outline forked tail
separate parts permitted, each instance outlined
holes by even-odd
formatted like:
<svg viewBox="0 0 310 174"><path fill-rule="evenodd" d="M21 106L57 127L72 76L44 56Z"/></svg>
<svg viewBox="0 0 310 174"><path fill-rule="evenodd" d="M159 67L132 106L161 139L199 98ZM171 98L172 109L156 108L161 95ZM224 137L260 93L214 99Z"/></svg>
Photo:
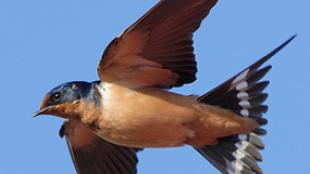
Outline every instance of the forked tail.
<svg viewBox="0 0 310 174"><path fill-rule="evenodd" d="M262 116L268 109L268 107L262 103L268 98L268 94L263 92L268 85L270 81L261 81L261 80L271 68L271 65L266 66L261 68L262 64L263 64L293 40L297 36L292 36L292 37L268 54L227 81L204 95L198 98L200 102L221 107L230 110L243 117L248 117L256 120L260 126L264 126L268 121ZM197 148L196 150L207 159L219 170L224 174L250 174L254 173L259 174L263 173L257 162L263 160L259 150L264 149L264 144L260 138L268 132L264 128L259 128L250 133L235 135L219 139L219 144L212 146L208 145L201 148Z"/></svg>

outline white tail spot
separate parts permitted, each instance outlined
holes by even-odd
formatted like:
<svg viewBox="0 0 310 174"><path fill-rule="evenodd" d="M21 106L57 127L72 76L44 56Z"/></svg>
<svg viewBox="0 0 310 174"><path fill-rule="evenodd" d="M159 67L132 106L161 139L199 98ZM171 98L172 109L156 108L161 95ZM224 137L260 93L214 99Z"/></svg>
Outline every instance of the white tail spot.
<svg viewBox="0 0 310 174"><path fill-rule="evenodd" d="M236 97L242 100L243 99L247 99L249 96L247 92L240 92L236 95L238 96Z"/></svg>
<svg viewBox="0 0 310 174"><path fill-rule="evenodd" d="M239 160L245 157L246 156L243 151L238 149L239 150L234 151L233 154L235 157L235 158Z"/></svg>
<svg viewBox="0 0 310 174"><path fill-rule="evenodd" d="M248 68L247 70L246 70L239 75L234 79L232 83L236 83L240 81L242 81L247 77L249 70Z"/></svg>
<svg viewBox="0 0 310 174"><path fill-rule="evenodd" d="M242 165L241 161L234 161L230 163L230 168L232 169L228 169L228 173L231 174L241 174L241 172L243 169L243 163Z"/></svg>
<svg viewBox="0 0 310 174"><path fill-rule="evenodd" d="M239 105L243 108L250 108L251 106L250 102L247 100L241 100L239 103Z"/></svg>
<svg viewBox="0 0 310 174"><path fill-rule="evenodd" d="M246 117L250 116L249 115L249 113L248 109L242 109L240 112L240 114Z"/></svg>
<svg viewBox="0 0 310 174"><path fill-rule="evenodd" d="M236 86L236 90L241 91L243 91L247 89L248 85L249 84L245 81L241 81L243 82L239 82Z"/></svg>
<svg viewBox="0 0 310 174"><path fill-rule="evenodd" d="M249 142L245 141L241 141L237 143L235 143L235 147L239 149L244 151L249 145Z"/></svg>
<svg viewBox="0 0 310 174"><path fill-rule="evenodd" d="M240 141L246 141L248 137L248 135L246 134L239 134L238 137Z"/></svg>

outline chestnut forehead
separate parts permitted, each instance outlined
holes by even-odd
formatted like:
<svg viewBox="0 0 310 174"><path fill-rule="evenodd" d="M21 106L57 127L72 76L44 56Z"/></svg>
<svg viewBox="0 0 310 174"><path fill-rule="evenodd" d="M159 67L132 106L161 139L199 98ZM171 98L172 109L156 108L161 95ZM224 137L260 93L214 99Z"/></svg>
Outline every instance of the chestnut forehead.
<svg viewBox="0 0 310 174"><path fill-rule="evenodd" d="M41 106L39 107L44 108L47 106L48 101L50 97L50 96L48 93L43 99L41 103Z"/></svg>

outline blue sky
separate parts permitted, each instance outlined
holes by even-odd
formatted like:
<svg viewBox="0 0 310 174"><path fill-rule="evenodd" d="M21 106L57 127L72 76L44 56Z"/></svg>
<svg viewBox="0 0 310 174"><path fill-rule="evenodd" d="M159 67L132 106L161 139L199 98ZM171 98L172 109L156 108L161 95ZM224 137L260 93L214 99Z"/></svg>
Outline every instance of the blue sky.
<svg viewBox="0 0 310 174"><path fill-rule="evenodd" d="M54 117L43 117L36 119L31 118L33 112L37 110L43 95L50 89L61 83L76 80L94 81L98 79L96 70L102 51L109 42L157 2L157 0L106 1L102 0L85 1L79 0L55 0L51 1L33 0L1 0L0 5L0 73L2 98L0 102L1 109L0 144L0 173L15 174L36 174L75 173L65 141L59 138L58 133L62 120ZM294 34L298 34L296 40L270 61L274 68L266 77L271 80L271 84L267 90L270 95L267 103L271 108L265 116L269 119L267 136L263 138L266 144L266 148L263 152L264 162L260 164L266 173L306 173L309 169L310 141L308 137L310 117L309 104L310 66L310 26L309 13L310 2L306 0L293 1L269 0L252 1L242 0L227 1L221 0L195 35L195 50L199 67L198 80L193 84L173 90L185 94L203 94L256 60ZM140 154L139 173L156 174L161 173L174 174L194 174L217 173L215 169L195 151L188 147L183 148L146 150Z"/></svg>

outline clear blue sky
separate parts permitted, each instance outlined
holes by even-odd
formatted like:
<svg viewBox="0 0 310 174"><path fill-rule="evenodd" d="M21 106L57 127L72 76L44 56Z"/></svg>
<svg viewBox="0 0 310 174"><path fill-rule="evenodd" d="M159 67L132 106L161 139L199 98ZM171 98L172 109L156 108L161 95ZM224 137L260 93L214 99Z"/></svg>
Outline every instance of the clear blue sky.
<svg viewBox="0 0 310 174"><path fill-rule="evenodd" d="M98 79L96 71L97 65L102 52L108 42L121 32L157 2L157 0L133 0L129 1L119 0L112 1L100 0L85 1L87 0L54 0L50 1L34 0L1 0L0 5L0 67L1 91L0 162L0 174L65 174L75 173L65 141L59 138L58 133L62 120L54 117L43 117L36 119L31 118L33 112L37 110L42 97L48 90L61 83L76 80L94 81ZM310 116L309 90L310 82L310 19L310 0L289 1L275 0L258 0L254 1L242 0L219 0L219 2L195 36L195 50L199 65L198 80L193 84L174 90L184 94L202 94L253 62L297 32L299 36L284 50L270 61L273 68L266 78L271 79L271 84L268 89L270 96L267 102L271 108L265 116L269 119L268 134L264 139L267 148L263 151L264 161L261 165L266 173L305 173L310 170L309 160L310 150L309 128ZM139 174L196 174L217 173L215 169L195 151L188 147L183 148L146 150L140 154Z"/></svg>

